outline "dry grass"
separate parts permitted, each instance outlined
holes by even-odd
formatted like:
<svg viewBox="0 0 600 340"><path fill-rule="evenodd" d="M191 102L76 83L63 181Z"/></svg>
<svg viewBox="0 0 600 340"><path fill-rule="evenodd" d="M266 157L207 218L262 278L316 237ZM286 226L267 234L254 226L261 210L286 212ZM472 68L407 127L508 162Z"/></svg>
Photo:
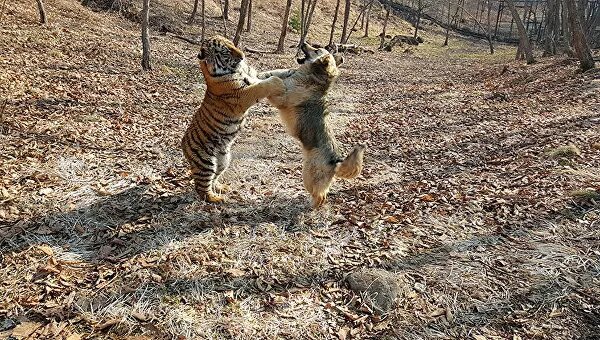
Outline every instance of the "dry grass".
<svg viewBox="0 0 600 340"><path fill-rule="evenodd" d="M565 146L561 146L548 151L547 152L548 156L555 159L567 158L568 159L579 157L581 156L581 152L577 146L572 144Z"/></svg>
<svg viewBox="0 0 600 340"><path fill-rule="evenodd" d="M574 61L557 58L526 66L510 61L514 48L503 45L495 56L487 56L485 43L452 39L450 48L440 48L436 29L425 26L426 43L412 54L390 53L348 57L331 100L333 128L344 150L363 142L369 147L363 175L357 180L335 182L327 208L313 212L301 182L301 155L295 142L285 134L274 110L262 102L253 108L247 128L234 147L234 160L224 180L233 187L227 204L218 206L200 203L192 191L178 145L193 110L199 105L204 89L194 60L195 48L159 34L153 37L154 72L139 72L138 27L111 14L94 13L68 0L48 2L51 22L46 28L35 24L35 6L18 6L6 16L7 26L0 31L0 95L8 103L0 121L0 250L0 321L20 323L22 332L28 324L56 339L72 334L98 338L192 338L207 339L336 338L346 330L355 338L491 338L554 339L597 338L600 333L600 258L597 193L599 187L598 114L598 76L577 74ZM363 308L362 297L349 290L343 279L350 271L366 267L387 268L403 288L395 308L381 317ZM243 38L247 45L273 47L276 39L267 34L277 23L281 8L259 1L255 31ZM293 50L284 55L247 56L258 69L293 66ZM576 156L563 164L545 153L558 145L578 145ZM315 40L329 33L323 19L335 2L318 9ZM174 2L168 5L184 19L188 4ZM394 20L392 33L408 33L406 23ZM0 337L8 337L15 329L0 330ZM580 188L591 188L575 197L570 195ZM186 34L197 33L198 26L189 26Z"/></svg>

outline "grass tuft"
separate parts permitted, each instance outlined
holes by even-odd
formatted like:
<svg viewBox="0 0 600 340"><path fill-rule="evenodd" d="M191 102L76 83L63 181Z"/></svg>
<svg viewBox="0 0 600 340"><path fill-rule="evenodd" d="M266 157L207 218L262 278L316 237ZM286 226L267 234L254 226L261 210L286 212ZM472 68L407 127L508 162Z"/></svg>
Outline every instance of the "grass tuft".
<svg viewBox="0 0 600 340"><path fill-rule="evenodd" d="M585 188L587 189L583 189L572 191L570 194L573 198L579 201L586 202L593 202L600 203L600 193L599 191L592 188Z"/></svg>
<svg viewBox="0 0 600 340"><path fill-rule="evenodd" d="M571 145L561 146L551 150L547 151L547 154L550 158L555 159L564 159L562 158L571 159L577 157L581 157L581 152L579 148L573 144L569 144Z"/></svg>

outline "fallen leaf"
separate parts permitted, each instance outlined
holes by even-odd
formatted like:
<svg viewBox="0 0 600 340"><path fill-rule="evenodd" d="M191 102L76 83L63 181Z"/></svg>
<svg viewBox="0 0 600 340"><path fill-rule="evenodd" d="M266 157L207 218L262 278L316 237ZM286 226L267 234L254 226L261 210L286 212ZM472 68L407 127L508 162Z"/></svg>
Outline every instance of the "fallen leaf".
<svg viewBox="0 0 600 340"><path fill-rule="evenodd" d="M346 339L349 332L350 331L349 328L345 327L342 327L337 333L339 340L344 340Z"/></svg>
<svg viewBox="0 0 600 340"><path fill-rule="evenodd" d="M12 331L11 336L17 338L26 338L33 334L36 330L42 326L42 324L41 323L31 322L23 322L15 327Z"/></svg>
<svg viewBox="0 0 600 340"><path fill-rule="evenodd" d="M143 322L148 321L149 318L148 317L145 313L139 311L133 310L131 313L132 316L138 320Z"/></svg>
<svg viewBox="0 0 600 340"><path fill-rule="evenodd" d="M392 223L399 223L399 221L397 217L393 216L389 216L385 218L385 222Z"/></svg>
<svg viewBox="0 0 600 340"><path fill-rule="evenodd" d="M121 322L121 319L117 318L118 319L111 319L99 324L94 327L95 330L103 330L107 328L109 328Z"/></svg>
<svg viewBox="0 0 600 340"><path fill-rule="evenodd" d="M98 256L98 257L102 259L106 259L112 252L115 248L109 245L104 245L99 249Z"/></svg>
<svg viewBox="0 0 600 340"><path fill-rule="evenodd" d="M77 333L74 333L70 335L64 340L81 340L82 338L82 336L81 335Z"/></svg>
<svg viewBox="0 0 600 340"><path fill-rule="evenodd" d="M36 234L43 235L49 235L55 233L55 231L51 229L47 226L45 225L41 225L35 232Z"/></svg>
<svg viewBox="0 0 600 340"><path fill-rule="evenodd" d="M431 202L435 201L435 198L430 194L425 194L420 197L421 200L427 202Z"/></svg>
<svg viewBox="0 0 600 340"><path fill-rule="evenodd" d="M433 311L428 315L431 317L437 317L442 316L446 314L446 309L444 308L437 308L437 309Z"/></svg>
<svg viewBox="0 0 600 340"><path fill-rule="evenodd" d="M47 195L53 192L53 189L51 188L43 188L39 190L39 194L42 195Z"/></svg>
<svg viewBox="0 0 600 340"><path fill-rule="evenodd" d="M235 302L234 294L232 290L229 290L225 292L225 298L227 302L227 303L231 304Z"/></svg>
<svg viewBox="0 0 600 340"><path fill-rule="evenodd" d="M154 281L158 283L160 283L164 280L163 279L160 275L153 273L152 272L151 276Z"/></svg>
<svg viewBox="0 0 600 340"><path fill-rule="evenodd" d="M233 268L225 271L225 272L233 277L241 277L245 275L245 272L242 270Z"/></svg>
<svg viewBox="0 0 600 340"><path fill-rule="evenodd" d="M47 255L49 256L53 256L54 253L53 250L50 246L45 245L41 245L36 247Z"/></svg>
<svg viewBox="0 0 600 340"><path fill-rule="evenodd" d="M449 322L452 322L453 320L453 314L450 308L446 308L445 313L446 320Z"/></svg>

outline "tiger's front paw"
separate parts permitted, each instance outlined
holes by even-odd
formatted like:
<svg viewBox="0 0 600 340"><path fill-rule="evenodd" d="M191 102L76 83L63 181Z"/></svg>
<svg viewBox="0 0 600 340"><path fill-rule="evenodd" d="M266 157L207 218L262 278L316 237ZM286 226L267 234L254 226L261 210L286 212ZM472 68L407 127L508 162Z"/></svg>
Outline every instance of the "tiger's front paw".
<svg viewBox="0 0 600 340"><path fill-rule="evenodd" d="M273 77L270 77L265 81L269 83L270 92L269 97L276 96L280 96L286 93L286 87L284 83L280 78L272 76Z"/></svg>

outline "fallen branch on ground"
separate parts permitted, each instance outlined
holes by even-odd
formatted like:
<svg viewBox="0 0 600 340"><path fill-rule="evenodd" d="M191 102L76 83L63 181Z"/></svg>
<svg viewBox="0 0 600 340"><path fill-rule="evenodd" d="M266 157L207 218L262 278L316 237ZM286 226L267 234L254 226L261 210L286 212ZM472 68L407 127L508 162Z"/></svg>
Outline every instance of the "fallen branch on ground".
<svg viewBox="0 0 600 340"><path fill-rule="evenodd" d="M272 54L275 52L273 51L269 51L254 49L249 47L245 47L244 50L250 53L265 54Z"/></svg>
<svg viewBox="0 0 600 340"><path fill-rule="evenodd" d="M201 45L203 44L199 41L189 38L174 34L169 35L171 36L178 39L182 40L194 45Z"/></svg>

